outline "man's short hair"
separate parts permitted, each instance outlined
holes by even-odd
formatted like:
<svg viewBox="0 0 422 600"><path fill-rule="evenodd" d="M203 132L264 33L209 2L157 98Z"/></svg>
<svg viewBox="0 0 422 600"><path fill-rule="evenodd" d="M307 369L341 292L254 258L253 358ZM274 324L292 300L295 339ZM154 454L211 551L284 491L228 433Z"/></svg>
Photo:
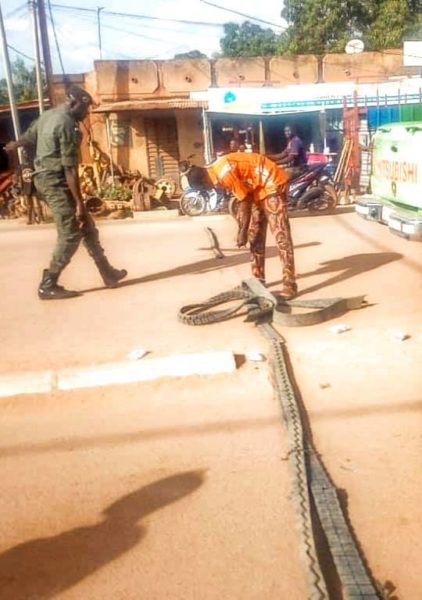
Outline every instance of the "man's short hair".
<svg viewBox="0 0 422 600"><path fill-rule="evenodd" d="M184 173L186 177L190 187L195 190L199 190L208 188L212 187L212 183L210 179L207 171L205 168L197 166L191 166L189 170Z"/></svg>
<svg viewBox="0 0 422 600"><path fill-rule="evenodd" d="M80 87L72 84L68 87L67 91L67 95L70 99L90 105L93 104L93 99L87 91Z"/></svg>

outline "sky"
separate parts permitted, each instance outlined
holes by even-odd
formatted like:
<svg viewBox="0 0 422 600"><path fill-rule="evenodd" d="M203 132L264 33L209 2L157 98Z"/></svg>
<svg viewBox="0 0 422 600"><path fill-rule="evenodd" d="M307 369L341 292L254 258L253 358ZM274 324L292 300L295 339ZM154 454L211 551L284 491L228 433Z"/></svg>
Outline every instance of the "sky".
<svg viewBox="0 0 422 600"><path fill-rule="evenodd" d="M47 12L50 1L54 24L65 73L79 73L93 70L93 61L100 58L98 31L97 9L101 6L100 16L103 59L172 59L176 53L199 50L209 56L220 50L219 41L223 34L223 24L229 21L241 23L248 18L206 4L203 0L45 0ZM0 0L7 40L11 61L18 57L17 50L28 57L22 57L29 66L34 56L31 19L28 10L27 0ZM209 0L214 4L272 23L274 31L281 32L285 23L280 14L283 6L283 0L265 0L260 3L254 0ZM54 74L62 72L55 41L54 33L50 20L49 35ZM150 17L154 19L109 15L107 11ZM179 23L165 19L200 22L205 24ZM0 77L4 76L3 59L0 66ZM270 26L263 23L255 22L263 27Z"/></svg>

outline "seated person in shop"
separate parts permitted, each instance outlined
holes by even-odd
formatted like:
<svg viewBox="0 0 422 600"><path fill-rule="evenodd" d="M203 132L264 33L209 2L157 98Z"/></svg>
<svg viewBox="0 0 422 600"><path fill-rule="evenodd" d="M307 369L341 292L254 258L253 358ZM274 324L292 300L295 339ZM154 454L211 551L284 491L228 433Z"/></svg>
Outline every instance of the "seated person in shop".
<svg viewBox="0 0 422 600"><path fill-rule="evenodd" d="M249 240L251 255L252 275L265 283L265 254L267 226L269 225L277 246L282 264L283 271L281 296L287 300L297 296L297 287L295 273L293 247L287 210L287 185L288 177L284 170L265 156L254 152L234 152L222 156L206 167L192 166L184 173L192 189L206 189L218 186L232 192L238 201L236 216L238 227L237 245L242 248Z"/></svg>
<svg viewBox="0 0 422 600"><path fill-rule="evenodd" d="M245 150L245 144L244 144L233 138L233 139L230 140L229 145L229 153L236 152L244 152Z"/></svg>
<svg viewBox="0 0 422 600"><path fill-rule="evenodd" d="M239 144L237 140L233 138L233 139L230 140L229 145L229 152L235 152L239 151Z"/></svg>
<svg viewBox="0 0 422 600"><path fill-rule="evenodd" d="M270 158L275 161L278 165L283 167L284 171L288 174L290 180L302 174L306 168L307 162L306 150L302 140L301 140L293 126L287 125L284 129L284 134L288 141L285 150L278 154L270 155Z"/></svg>

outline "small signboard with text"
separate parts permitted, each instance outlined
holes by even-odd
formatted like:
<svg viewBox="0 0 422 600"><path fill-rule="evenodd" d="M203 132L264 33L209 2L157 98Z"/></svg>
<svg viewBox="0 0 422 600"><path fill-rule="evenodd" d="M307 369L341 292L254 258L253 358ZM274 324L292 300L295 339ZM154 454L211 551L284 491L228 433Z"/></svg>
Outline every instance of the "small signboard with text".
<svg viewBox="0 0 422 600"><path fill-rule="evenodd" d="M232 114L265 115L299 112L309 112L335 108L342 108L345 100L350 107L353 103L356 96L358 106L376 106L418 103L422 101L422 78L409 78L404 80L375 84L358 84L351 82L341 82L337 83L289 85L276 88L210 88L207 93L207 98L209 106L208 112Z"/></svg>

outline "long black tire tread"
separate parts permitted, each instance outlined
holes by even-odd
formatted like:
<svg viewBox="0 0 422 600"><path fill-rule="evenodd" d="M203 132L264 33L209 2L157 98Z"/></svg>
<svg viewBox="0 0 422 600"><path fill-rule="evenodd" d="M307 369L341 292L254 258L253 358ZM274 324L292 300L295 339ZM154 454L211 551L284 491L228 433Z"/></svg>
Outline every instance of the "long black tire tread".
<svg viewBox="0 0 422 600"><path fill-rule="evenodd" d="M178 313L178 320L183 323L189 325L203 325L210 324L226 320L238 314L240 310L252 301L251 293L241 288L237 288L233 290L219 294L202 303L187 305L181 308ZM241 303L235 307L224 310L210 310L220 304L241 299Z"/></svg>
<svg viewBox="0 0 422 600"><path fill-rule="evenodd" d="M297 509L302 553L305 562L308 579L308 600L328 600L329 594L319 560L318 552L314 538L310 497L312 497L333 558L337 573L347 598L351 600L377 600L381 597L372 580L339 502L336 489L311 444L303 427L299 402L292 383L287 365L288 359L285 341L269 322L260 322L257 327L270 344L270 358L272 382L281 406L287 437L289 463L293 474L293 498ZM179 320L190 325L199 325L212 323L227 319L236 314L245 306L253 316L253 311L269 309L273 310L276 305L276 299L265 290L259 293L259 286L245 282L243 286L213 297L201 304L193 304L182 308L179 312ZM318 306L323 309L333 300L296 301L303 306ZM340 300L351 308L360 307L363 296L349 300L335 299L334 308ZM225 310L211 310L216 306L232 300L241 300L240 304L233 308Z"/></svg>

